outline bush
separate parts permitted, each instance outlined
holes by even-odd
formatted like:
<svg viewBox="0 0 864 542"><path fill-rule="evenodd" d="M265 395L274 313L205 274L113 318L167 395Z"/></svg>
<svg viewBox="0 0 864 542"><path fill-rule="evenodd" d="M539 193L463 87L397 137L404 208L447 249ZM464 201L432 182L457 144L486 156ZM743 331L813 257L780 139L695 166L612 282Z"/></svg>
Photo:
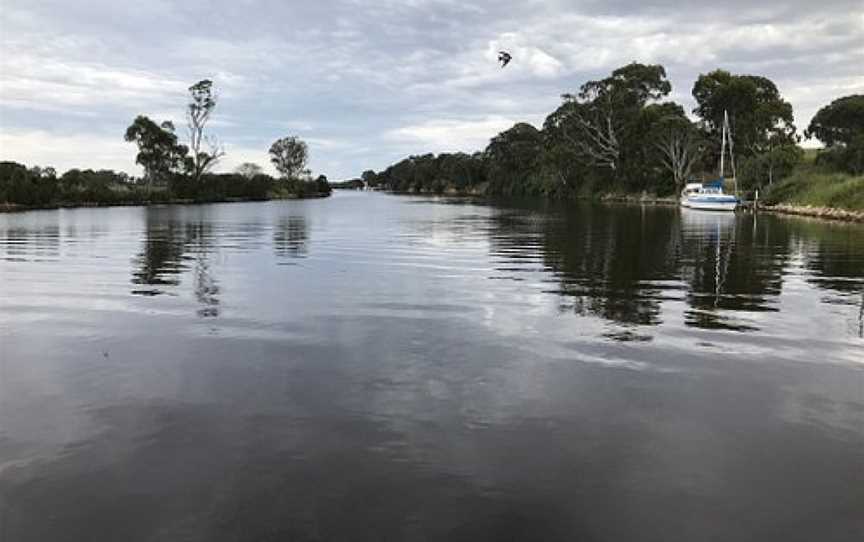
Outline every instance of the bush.
<svg viewBox="0 0 864 542"><path fill-rule="evenodd" d="M753 191L778 182L789 176L804 157L804 151L796 145L784 145L776 147L765 153L756 155L745 159L740 166L738 174L738 180L742 189L746 191Z"/></svg>
<svg viewBox="0 0 864 542"><path fill-rule="evenodd" d="M267 199L275 180L271 177L262 173L251 178L235 173L203 175L198 183L184 176L176 175L170 180L169 185L171 192L177 197L183 199L191 199L195 201L221 201L233 199L241 199L262 200Z"/></svg>
<svg viewBox="0 0 864 542"><path fill-rule="evenodd" d="M848 145L838 145L822 150L818 155L816 159L816 164L837 171L842 171L854 174L860 174L864 173L864 134L852 140Z"/></svg>

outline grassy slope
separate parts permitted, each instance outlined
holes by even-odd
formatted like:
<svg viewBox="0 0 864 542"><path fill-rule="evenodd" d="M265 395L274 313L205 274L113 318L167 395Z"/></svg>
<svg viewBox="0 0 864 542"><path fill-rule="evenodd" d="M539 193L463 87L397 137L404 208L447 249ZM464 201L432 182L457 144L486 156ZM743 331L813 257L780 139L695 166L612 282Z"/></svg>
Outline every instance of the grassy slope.
<svg viewBox="0 0 864 542"><path fill-rule="evenodd" d="M799 168L790 176L770 189L764 200L769 204L784 204L819 207L828 207L858 211L864 211L864 176L855 176L839 173L825 173L813 171L808 171L804 168Z"/></svg>
<svg viewBox="0 0 864 542"><path fill-rule="evenodd" d="M827 172L816 166L814 162L818 149L806 149L803 161L789 177L771 187L764 196L764 201L769 204L783 204L800 206L827 207L855 211L864 211L864 175L855 176L845 173Z"/></svg>

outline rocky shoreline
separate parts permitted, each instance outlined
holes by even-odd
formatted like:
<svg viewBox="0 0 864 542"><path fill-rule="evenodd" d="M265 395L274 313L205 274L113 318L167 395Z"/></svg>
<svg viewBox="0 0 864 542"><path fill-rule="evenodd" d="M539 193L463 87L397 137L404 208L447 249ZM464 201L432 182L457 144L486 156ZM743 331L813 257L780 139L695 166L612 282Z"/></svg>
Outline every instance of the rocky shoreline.
<svg viewBox="0 0 864 542"><path fill-rule="evenodd" d="M759 210L792 215L813 217L825 219L846 221L851 222L864 222L864 211L853 211L835 208L825 207L804 206L785 204L776 204L778 205L760 206Z"/></svg>

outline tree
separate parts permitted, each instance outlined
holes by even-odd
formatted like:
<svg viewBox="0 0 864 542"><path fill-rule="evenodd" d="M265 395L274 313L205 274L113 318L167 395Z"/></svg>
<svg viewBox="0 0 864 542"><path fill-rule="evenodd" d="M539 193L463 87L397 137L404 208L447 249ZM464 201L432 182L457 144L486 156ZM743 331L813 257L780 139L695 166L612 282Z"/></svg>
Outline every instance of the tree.
<svg viewBox="0 0 864 542"><path fill-rule="evenodd" d="M564 129L561 134L572 143L578 154L589 159L592 164L598 167L607 168L614 171L618 169L621 156L621 143L617 134L621 130L612 101L612 96L608 94L593 97L590 102L578 102L579 98L572 95L565 94L561 97L571 105L569 112L573 121L573 130Z"/></svg>
<svg viewBox="0 0 864 542"><path fill-rule="evenodd" d="M795 144L796 140L792 106L782 98L775 84L765 77L749 75L735 75L723 70L716 70L706 74L700 75L693 87L692 94L698 105L693 111L701 118L707 136L719 146L721 138L720 134L723 124L724 112L728 112L734 149L746 155L759 154L778 144Z"/></svg>
<svg viewBox="0 0 864 542"><path fill-rule="evenodd" d="M205 128L217 103L217 96L213 88L213 81L204 79L189 87L190 95L190 100L187 105L187 125L189 134L191 155L190 172L194 182L200 182L203 175L211 170L225 154L224 150L220 145L215 137L206 135ZM206 143L207 150L202 149Z"/></svg>
<svg viewBox="0 0 864 542"><path fill-rule="evenodd" d="M850 95L833 101L828 105L821 108L813 118L805 133L808 138L815 137L824 143L828 148L838 145L849 145L858 137L864 134L864 95Z"/></svg>
<svg viewBox="0 0 864 542"><path fill-rule="evenodd" d="M255 163L248 162L244 162L235 168L235 173L242 176L247 179L252 179L258 175L263 174L263 168Z"/></svg>
<svg viewBox="0 0 864 542"><path fill-rule="evenodd" d="M660 151L662 163L672 175L676 189L680 190L690 177L694 167L700 161L702 149L702 141L697 129L685 116L672 116L662 119L655 133L655 147Z"/></svg>
<svg viewBox="0 0 864 542"><path fill-rule="evenodd" d="M366 170L362 173L361 178L365 186L374 186L376 183L376 175L375 171L370 169L371 170Z"/></svg>
<svg viewBox="0 0 864 542"><path fill-rule="evenodd" d="M127 129L125 136L126 142L135 142L139 150L135 162L144 168L149 190L154 182L160 183L167 182L171 175L180 171L183 167L189 148L179 144L173 125L169 120L158 125L148 117L139 115Z"/></svg>
<svg viewBox="0 0 864 542"><path fill-rule="evenodd" d="M806 137L816 137L826 145L826 150L820 153L818 162L856 174L864 173L864 95L851 95L836 100L819 110L812 120L805 133Z"/></svg>
<svg viewBox="0 0 864 542"><path fill-rule="evenodd" d="M288 136L275 141L271 146L269 150L271 161L282 176L289 179L298 178L301 174L306 173L305 167L308 159L308 148L305 142L294 136Z"/></svg>
<svg viewBox="0 0 864 542"><path fill-rule="evenodd" d="M490 191L497 194L516 195L523 195L527 190L530 176L538 170L543 150L543 140L541 132L531 125L526 123L519 123L492 138L484 153L487 172L486 176L490 183Z"/></svg>
<svg viewBox="0 0 864 542"><path fill-rule="evenodd" d="M791 174L803 157L803 151L799 146L784 143L775 146L763 153L749 157L742 162L739 175L741 186L748 190L761 189L766 184L771 185L776 181L781 180Z"/></svg>
<svg viewBox="0 0 864 542"><path fill-rule="evenodd" d="M332 190L329 182L327 177L323 174L318 176L314 182L316 190L318 194L329 194Z"/></svg>
<svg viewBox="0 0 864 542"><path fill-rule="evenodd" d="M642 130L641 113L648 103L662 98L672 91L663 66L632 63L613 71L609 77L599 80L587 82L581 86L578 95L564 94L562 106L548 118L545 127L554 130L558 137L568 141L576 153L595 167L607 169L618 175L629 154L638 156L642 141L639 135Z"/></svg>

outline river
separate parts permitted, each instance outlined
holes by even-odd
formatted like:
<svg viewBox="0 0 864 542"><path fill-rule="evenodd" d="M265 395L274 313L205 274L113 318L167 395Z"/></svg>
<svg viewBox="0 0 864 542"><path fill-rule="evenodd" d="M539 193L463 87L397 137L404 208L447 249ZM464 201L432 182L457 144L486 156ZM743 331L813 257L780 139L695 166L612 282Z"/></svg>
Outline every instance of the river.
<svg viewBox="0 0 864 542"><path fill-rule="evenodd" d="M0 538L3 542L104 541L214 541L483 540L678 541L707 540L850 541L864 538L864 226L779 216L715 214L661 207L496 203L341 191L324 200L38 211L0 216Z"/></svg>

